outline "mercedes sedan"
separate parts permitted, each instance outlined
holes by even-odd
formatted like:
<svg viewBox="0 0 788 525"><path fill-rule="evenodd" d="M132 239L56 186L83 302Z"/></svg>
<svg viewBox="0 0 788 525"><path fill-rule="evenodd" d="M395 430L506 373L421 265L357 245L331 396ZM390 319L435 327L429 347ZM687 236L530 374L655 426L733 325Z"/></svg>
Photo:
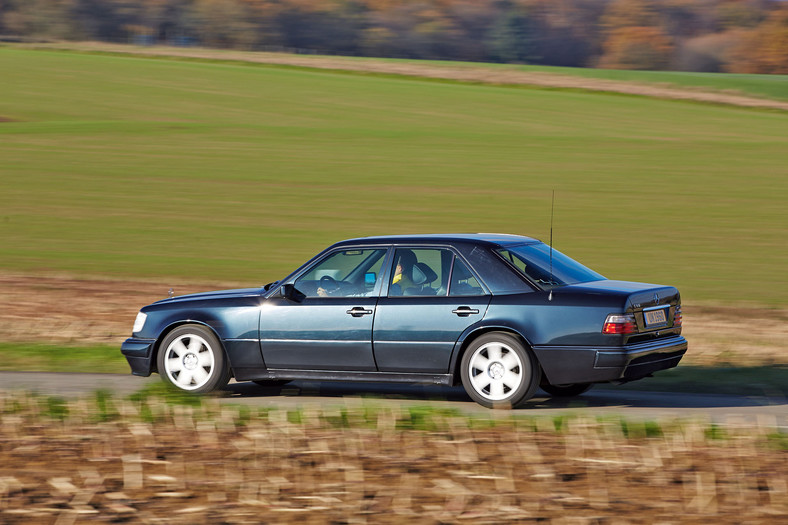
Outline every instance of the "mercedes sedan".
<svg viewBox="0 0 788 525"><path fill-rule="evenodd" d="M472 399L489 408L513 408L526 402L540 387L553 396L579 395L595 383L632 381L677 365L688 347L681 333L682 316L679 292L676 287L610 280L534 238L498 234L453 234L373 237L345 240L328 248L283 279L260 288L230 290L171 297L142 308L135 321L132 336L120 347L135 375L148 376L155 371L178 389L198 393L221 389L231 379L277 385L292 380L403 382L462 386Z"/></svg>

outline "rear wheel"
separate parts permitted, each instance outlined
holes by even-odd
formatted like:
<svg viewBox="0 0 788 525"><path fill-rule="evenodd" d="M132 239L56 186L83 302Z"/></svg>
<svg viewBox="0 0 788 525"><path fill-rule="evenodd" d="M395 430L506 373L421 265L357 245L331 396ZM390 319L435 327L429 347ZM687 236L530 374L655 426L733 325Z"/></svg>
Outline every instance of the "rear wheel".
<svg viewBox="0 0 788 525"><path fill-rule="evenodd" d="M462 383L468 395L478 403L489 408L514 408L531 398L539 385L540 369L533 355L517 338L505 333L493 332L482 336L472 342L463 356L461 363L461 375Z"/></svg>
<svg viewBox="0 0 788 525"><path fill-rule="evenodd" d="M221 344L212 332L206 328L199 325L185 325L175 329L166 336L161 345L157 358L158 370L164 381L182 390L197 393L209 392L223 387L228 383L230 376L230 370Z"/></svg>
<svg viewBox="0 0 788 525"><path fill-rule="evenodd" d="M579 395L590 389L592 385L591 383L581 383L557 385L552 385L548 383L545 383L539 386L549 394L555 397L570 397Z"/></svg>

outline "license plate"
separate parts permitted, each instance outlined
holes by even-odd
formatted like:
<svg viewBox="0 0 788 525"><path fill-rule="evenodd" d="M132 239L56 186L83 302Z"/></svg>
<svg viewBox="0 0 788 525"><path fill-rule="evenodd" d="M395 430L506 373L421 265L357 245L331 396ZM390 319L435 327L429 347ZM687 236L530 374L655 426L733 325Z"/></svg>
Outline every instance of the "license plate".
<svg viewBox="0 0 788 525"><path fill-rule="evenodd" d="M654 325L667 324L666 309L663 308L654 310L644 311L645 324L647 327Z"/></svg>

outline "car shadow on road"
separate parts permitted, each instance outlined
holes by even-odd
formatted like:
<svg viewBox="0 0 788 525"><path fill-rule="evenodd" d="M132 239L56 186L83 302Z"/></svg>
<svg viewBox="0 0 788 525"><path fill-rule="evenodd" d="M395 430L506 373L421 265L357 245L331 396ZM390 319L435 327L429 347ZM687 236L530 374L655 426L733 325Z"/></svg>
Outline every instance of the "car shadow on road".
<svg viewBox="0 0 788 525"><path fill-rule="evenodd" d="M232 383L225 388L225 393L228 397L249 400L260 398L272 399L278 397L310 399L321 398L355 398L393 400L417 402L445 401L474 403L461 387L451 387L432 385L392 384L383 383L294 381L282 386L261 386L251 382ZM788 404L784 398L777 398L674 392L654 392L634 391L605 386L575 397L550 397L541 390L523 406L522 410L561 409L572 409L614 407L677 409L696 408L726 408L751 407Z"/></svg>
<svg viewBox="0 0 788 525"><path fill-rule="evenodd" d="M410 400L415 401L445 400L450 401L472 401L461 387L451 387L432 385L378 383L370 382L330 382L308 381L294 381L282 386L262 386L251 382L233 383L228 385L224 390L232 397L252 398L257 397L274 397L278 396L312 398L316 397L335 398L355 397Z"/></svg>

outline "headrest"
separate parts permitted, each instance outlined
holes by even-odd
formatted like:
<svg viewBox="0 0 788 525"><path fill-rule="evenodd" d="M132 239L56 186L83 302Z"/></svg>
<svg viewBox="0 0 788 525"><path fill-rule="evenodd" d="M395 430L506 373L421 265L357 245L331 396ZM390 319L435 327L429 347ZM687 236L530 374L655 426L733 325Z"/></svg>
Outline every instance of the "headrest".
<svg viewBox="0 0 788 525"><path fill-rule="evenodd" d="M428 284L437 279L437 275L429 266L422 262L417 262L413 268L413 280L412 278L414 284L420 286L424 284Z"/></svg>

